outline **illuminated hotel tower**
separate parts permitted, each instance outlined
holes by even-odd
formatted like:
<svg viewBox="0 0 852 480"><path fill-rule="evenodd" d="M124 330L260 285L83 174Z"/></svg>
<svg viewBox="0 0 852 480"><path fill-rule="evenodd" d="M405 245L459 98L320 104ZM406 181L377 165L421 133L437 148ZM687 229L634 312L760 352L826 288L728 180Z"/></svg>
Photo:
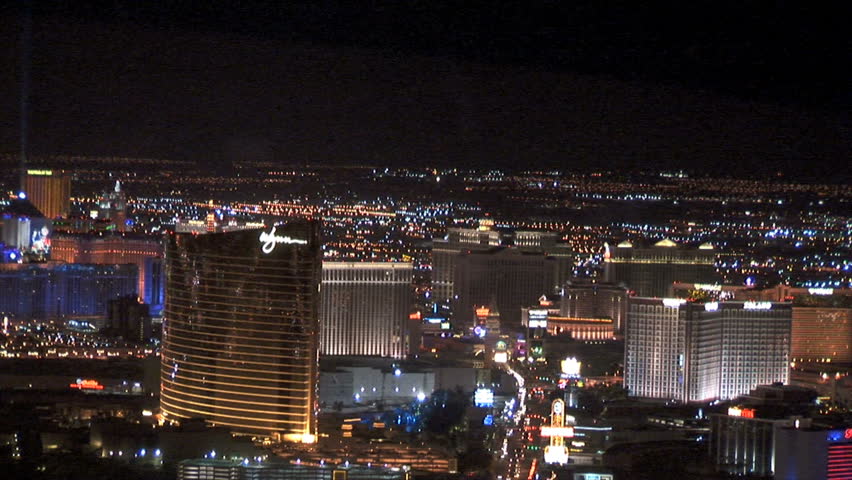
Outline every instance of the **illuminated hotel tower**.
<svg viewBox="0 0 852 480"><path fill-rule="evenodd" d="M178 422L189 417L203 417L212 425L230 428L234 433L278 440L312 442L316 437L319 290L321 255L318 223L301 221L264 229L200 235L172 234L166 240L167 281L161 376L162 382L161 407L165 420Z"/></svg>
<svg viewBox="0 0 852 480"><path fill-rule="evenodd" d="M612 247L605 245L604 272L605 282L617 284L623 283L639 297L668 297L673 282L717 284L719 279L714 266L716 254L713 246L707 243L694 247L678 244L668 239L664 239L649 247L645 247L626 241Z"/></svg>
<svg viewBox="0 0 852 480"><path fill-rule="evenodd" d="M735 398L758 386L777 382L788 383L789 372L792 308L790 303L756 302L689 302L683 299L630 298L625 347L625 385L632 396L677 400L684 402L697 402Z"/></svg>
<svg viewBox="0 0 852 480"><path fill-rule="evenodd" d="M411 310L413 296L412 291L413 263L375 262L324 262L322 266L322 287L320 317L321 333L320 350L323 355L358 355L403 358L409 351L409 341L408 316Z"/></svg>
<svg viewBox="0 0 852 480"><path fill-rule="evenodd" d="M448 228L446 237L433 239L432 246L432 294L435 301L443 302L452 298L454 293L454 285L456 265L456 260L461 253L475 251L483 251L501 245L500 232L491 230L486 225L479 229Z"/></svg>
<svg viewBox="0 0 852 480"><path fill-rule="evenodd" d="M50 170L37 170L29 169L24 178L24 191L30 201L46 218L53 219L57 217L66 216L70 213L70 199L71 179L69 175L63 172Z"/></svg>

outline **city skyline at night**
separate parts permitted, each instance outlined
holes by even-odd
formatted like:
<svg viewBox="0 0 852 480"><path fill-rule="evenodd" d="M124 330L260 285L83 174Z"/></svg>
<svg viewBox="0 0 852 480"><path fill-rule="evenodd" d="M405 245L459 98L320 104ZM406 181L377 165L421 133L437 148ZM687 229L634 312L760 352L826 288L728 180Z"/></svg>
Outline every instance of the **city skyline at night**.
<svg viewBox="0 0 852 480"><path fill-rule="evenodd" d="M218 480L224 478L331 480L838 480L852 478L852 136L852 97L842 67L852 46L841 14L830 4L696 2L676 5L592 1L339 1L147 2L84 0L65 5L25 0L0 9L4 96L0 97L0 468L4 479Z"/></svg>

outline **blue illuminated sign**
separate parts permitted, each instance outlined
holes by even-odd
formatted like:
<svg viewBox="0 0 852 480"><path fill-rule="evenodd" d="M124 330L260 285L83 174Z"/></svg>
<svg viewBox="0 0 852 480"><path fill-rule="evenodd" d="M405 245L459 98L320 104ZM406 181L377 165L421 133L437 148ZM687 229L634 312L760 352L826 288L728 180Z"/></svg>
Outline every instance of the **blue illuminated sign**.
<svg viewBox="0 0 852 480"><path fill-rule="evenodd" d="M829 431L827 437L827 441L831 443L852 441L852 428L848 428L844 430L833 430Z"/></svg>

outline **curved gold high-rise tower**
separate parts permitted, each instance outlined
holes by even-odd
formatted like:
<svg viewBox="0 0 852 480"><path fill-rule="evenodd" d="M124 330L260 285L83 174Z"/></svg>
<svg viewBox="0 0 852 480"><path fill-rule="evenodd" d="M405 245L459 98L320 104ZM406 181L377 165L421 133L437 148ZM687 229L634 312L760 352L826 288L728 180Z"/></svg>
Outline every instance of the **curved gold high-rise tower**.
<svg viewBox="0 0 852 480"><path fill-rule="evenodd" d="M226 427L238 434L288 441L313 441L316 433L316 420L318 353L318 316L321 251L317 223L301 221L264 229L202 235L174 234L168 237L166 246L167 280L161 375L162 380L161 409L165 420L179 422L184 418L203 417L212 425Z"/></svg>

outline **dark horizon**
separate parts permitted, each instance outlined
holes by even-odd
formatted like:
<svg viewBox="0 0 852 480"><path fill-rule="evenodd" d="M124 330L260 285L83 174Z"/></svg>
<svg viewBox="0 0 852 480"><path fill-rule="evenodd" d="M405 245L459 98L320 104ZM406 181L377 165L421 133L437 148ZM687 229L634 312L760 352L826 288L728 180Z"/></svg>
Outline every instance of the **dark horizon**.
<svg viewBox="0 0 852 480"><path fill-rule="evenodd" d="M716 32L724 8L708 18L708 26L690 31L671 10L637 11L583 4L557 8L569 22L560 30L539 3L513 24L510 3L481 19L474 16L479 4L453 10L447 1L419 11L407 4L393 8L377 2L357 13L332 3L325 12L299 6L272 8L269 3L255 2L239 8L213 4L191 11L189 5L141 7L119 3L84 2L73 7L51 7L34 12L30 99L30 154L151 157L223 164L242 159L268 160L285 164L372 164L397 166L659 170L685 169L707 173L739 170L745 175L767 178L782 170L787 178L836 180L852 151L847 91L838 68L824 62L843 49L843 42L816 51L811 48L839 36L829 25L822 31L810 31L815 16L793 11L777 12L747 34L748 19L759 13L756 4L744 5L741 19ZM2 104L5 119L0 125L0 151L10 153L20 150L19 95L10 95ZM17 65L6 90L19 93L21 16L8 15L3 31L8 65ZM784 42L773 43L798 14L803 20ZM488 37L488 22L504 34ZM446 22L457 11L455 31Z"/></svg>

